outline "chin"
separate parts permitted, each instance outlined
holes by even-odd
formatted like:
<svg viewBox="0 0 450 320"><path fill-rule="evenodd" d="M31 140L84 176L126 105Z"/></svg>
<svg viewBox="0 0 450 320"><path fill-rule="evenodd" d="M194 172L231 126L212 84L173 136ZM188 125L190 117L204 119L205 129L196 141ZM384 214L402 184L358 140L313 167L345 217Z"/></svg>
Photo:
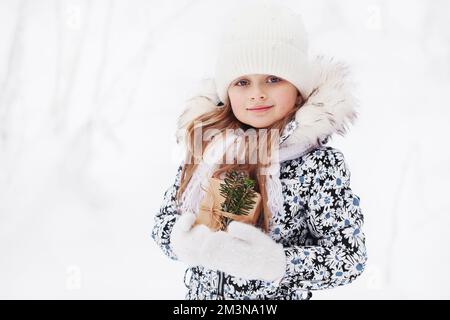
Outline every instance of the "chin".
<svg viewBox="0 0 450 320"><path fill-rule="evenodd" d="M270 126L273 123L269 121L250 121L245 123L252 127L258 129L266 128Z"/></svg>

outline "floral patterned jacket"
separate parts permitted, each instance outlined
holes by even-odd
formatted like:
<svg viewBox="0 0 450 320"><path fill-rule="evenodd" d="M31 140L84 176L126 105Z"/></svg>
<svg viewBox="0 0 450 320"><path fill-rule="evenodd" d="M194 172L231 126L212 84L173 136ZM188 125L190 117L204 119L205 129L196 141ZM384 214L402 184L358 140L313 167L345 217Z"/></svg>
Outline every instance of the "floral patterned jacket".
<svg viewBox="0 0 450 320"><path fill-rule="evenodd" d="M200 266L187 269L190 277L186 299L217 299L219 286L223 285L224 297L231 299L279 299L283 298L300 299L311 297L310 290L324 289L350 283L363 272L366 260L365 239L362 229L363 217L360 206L360 199L350 188L350 173L340 150L327 146L322 146L298 158L281 163L280 178L283 188L284 210L273 217L270 235L276 241L283 244L287 260L286 274L279 284L257 280L248 280L227 275L223 277L215 270L207 270ZM182 166L180 166L174 184L166 191L161 209L156 218L152 234L154 240L159 244L166 255L175 260L177 259L170 246L170 231L179 214L175 202L175 195L178 188Z"/></svg>
<svg viewBox="0 0 450 320"><path fill-rule="evenodd" d="M285 276L278 282L238 278L218 270L211 270L201 266L187 267L184 280L187 288L186 299L293 299L297 300L310 299L312 295L311 291L335 287L351 283L355 279L364 271L367 258L363 228L364 220L360 205L360 198L352 190L350 184L350 172L341 150L325 145L334 132L342 134L345 130L346 121L352 121L356 116L354 99L348 91L345 80L346 70L344 65L318 57L316 61L319 74L316 88L283 133L280 140L280 147L288 146L286 160L280 162L279 178L282 186L283 208L274 214L271 219L269 234L273 240L283 245L287 261ZM171 247L170 236L172 228L180 213L174 198L179 187L182 165L179 165L174 184L165 192L161 210L156 214L151 236L169 258L178 260ZM191 112L190 117L196 117ZM205 93L202 98L208 97ZM320 123L325 122L328 126Z"/></svg>

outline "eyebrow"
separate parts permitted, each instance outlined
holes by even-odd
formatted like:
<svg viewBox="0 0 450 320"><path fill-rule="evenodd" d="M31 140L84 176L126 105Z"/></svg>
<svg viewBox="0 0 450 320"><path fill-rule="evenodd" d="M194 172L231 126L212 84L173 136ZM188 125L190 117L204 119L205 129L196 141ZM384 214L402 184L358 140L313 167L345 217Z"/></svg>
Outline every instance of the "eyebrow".
<svg viewBox="0 0 450 320"><path fill-rule="evenodd" d="M234 81L237 81L245 79L249 79L251 78L247 76L243 76L238 78ZM281 79L281 78L275 75L267 75L263 78L272 77L276 77Z"/></svg>

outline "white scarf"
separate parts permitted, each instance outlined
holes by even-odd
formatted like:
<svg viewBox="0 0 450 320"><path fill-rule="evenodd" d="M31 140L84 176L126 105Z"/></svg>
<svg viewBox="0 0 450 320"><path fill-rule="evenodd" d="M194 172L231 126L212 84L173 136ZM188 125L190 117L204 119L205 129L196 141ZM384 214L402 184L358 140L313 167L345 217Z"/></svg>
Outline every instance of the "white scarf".
<svg viewBox="0 0 450 320"><path fill-rule="evenodd" d="M245 136L227 132L227 135L220 134L216 135L206 149L201 162L195 171L182 196L180 206L182 212L191 212L195 214L199 213L199 205L204 196L205 190L208 186L208 180L217 169L224 153L237 158L236 151L240 149L232 146L237 146L244 142ZM279 148L274 152L274 156L271 160L271 164L265 173L266 179L267 204L272 215L276 215L284 210L283 204L284 200L282 192L282 186L279 178L280 172L280 162L297 158L318 146L314 143L303 145L298 144L284 145L281 143L297 128L298 124L293 120L286 128L281 136Z"/></svg>

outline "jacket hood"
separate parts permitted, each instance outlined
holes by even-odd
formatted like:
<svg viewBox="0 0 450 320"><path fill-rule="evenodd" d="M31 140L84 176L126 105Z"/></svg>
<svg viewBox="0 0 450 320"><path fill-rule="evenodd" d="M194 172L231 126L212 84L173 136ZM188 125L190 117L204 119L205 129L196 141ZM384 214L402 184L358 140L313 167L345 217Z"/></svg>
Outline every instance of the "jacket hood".
<svg viewBox="0 0 450 320"><path fill-rule="evenodd" d="M309 96L305 97L305 103L296 113L294 118L290 121L281 134L280 141L280 156L281 160L293 159L316 147L326 143L335 133L344 136L348 129L349 125L354 123L358 115L357 110L358 106L356 98L352 94L353 83L349 80L349 68L345 63L321 56L316 56L311 63L313 90ZM215 89L214 79L203 79L198 93L188 100L185 108L178 119L176 138L178 143L184 143L184 136L187 125L196 118L204 113L212 111L219 107L220 101Z"/></svg>

